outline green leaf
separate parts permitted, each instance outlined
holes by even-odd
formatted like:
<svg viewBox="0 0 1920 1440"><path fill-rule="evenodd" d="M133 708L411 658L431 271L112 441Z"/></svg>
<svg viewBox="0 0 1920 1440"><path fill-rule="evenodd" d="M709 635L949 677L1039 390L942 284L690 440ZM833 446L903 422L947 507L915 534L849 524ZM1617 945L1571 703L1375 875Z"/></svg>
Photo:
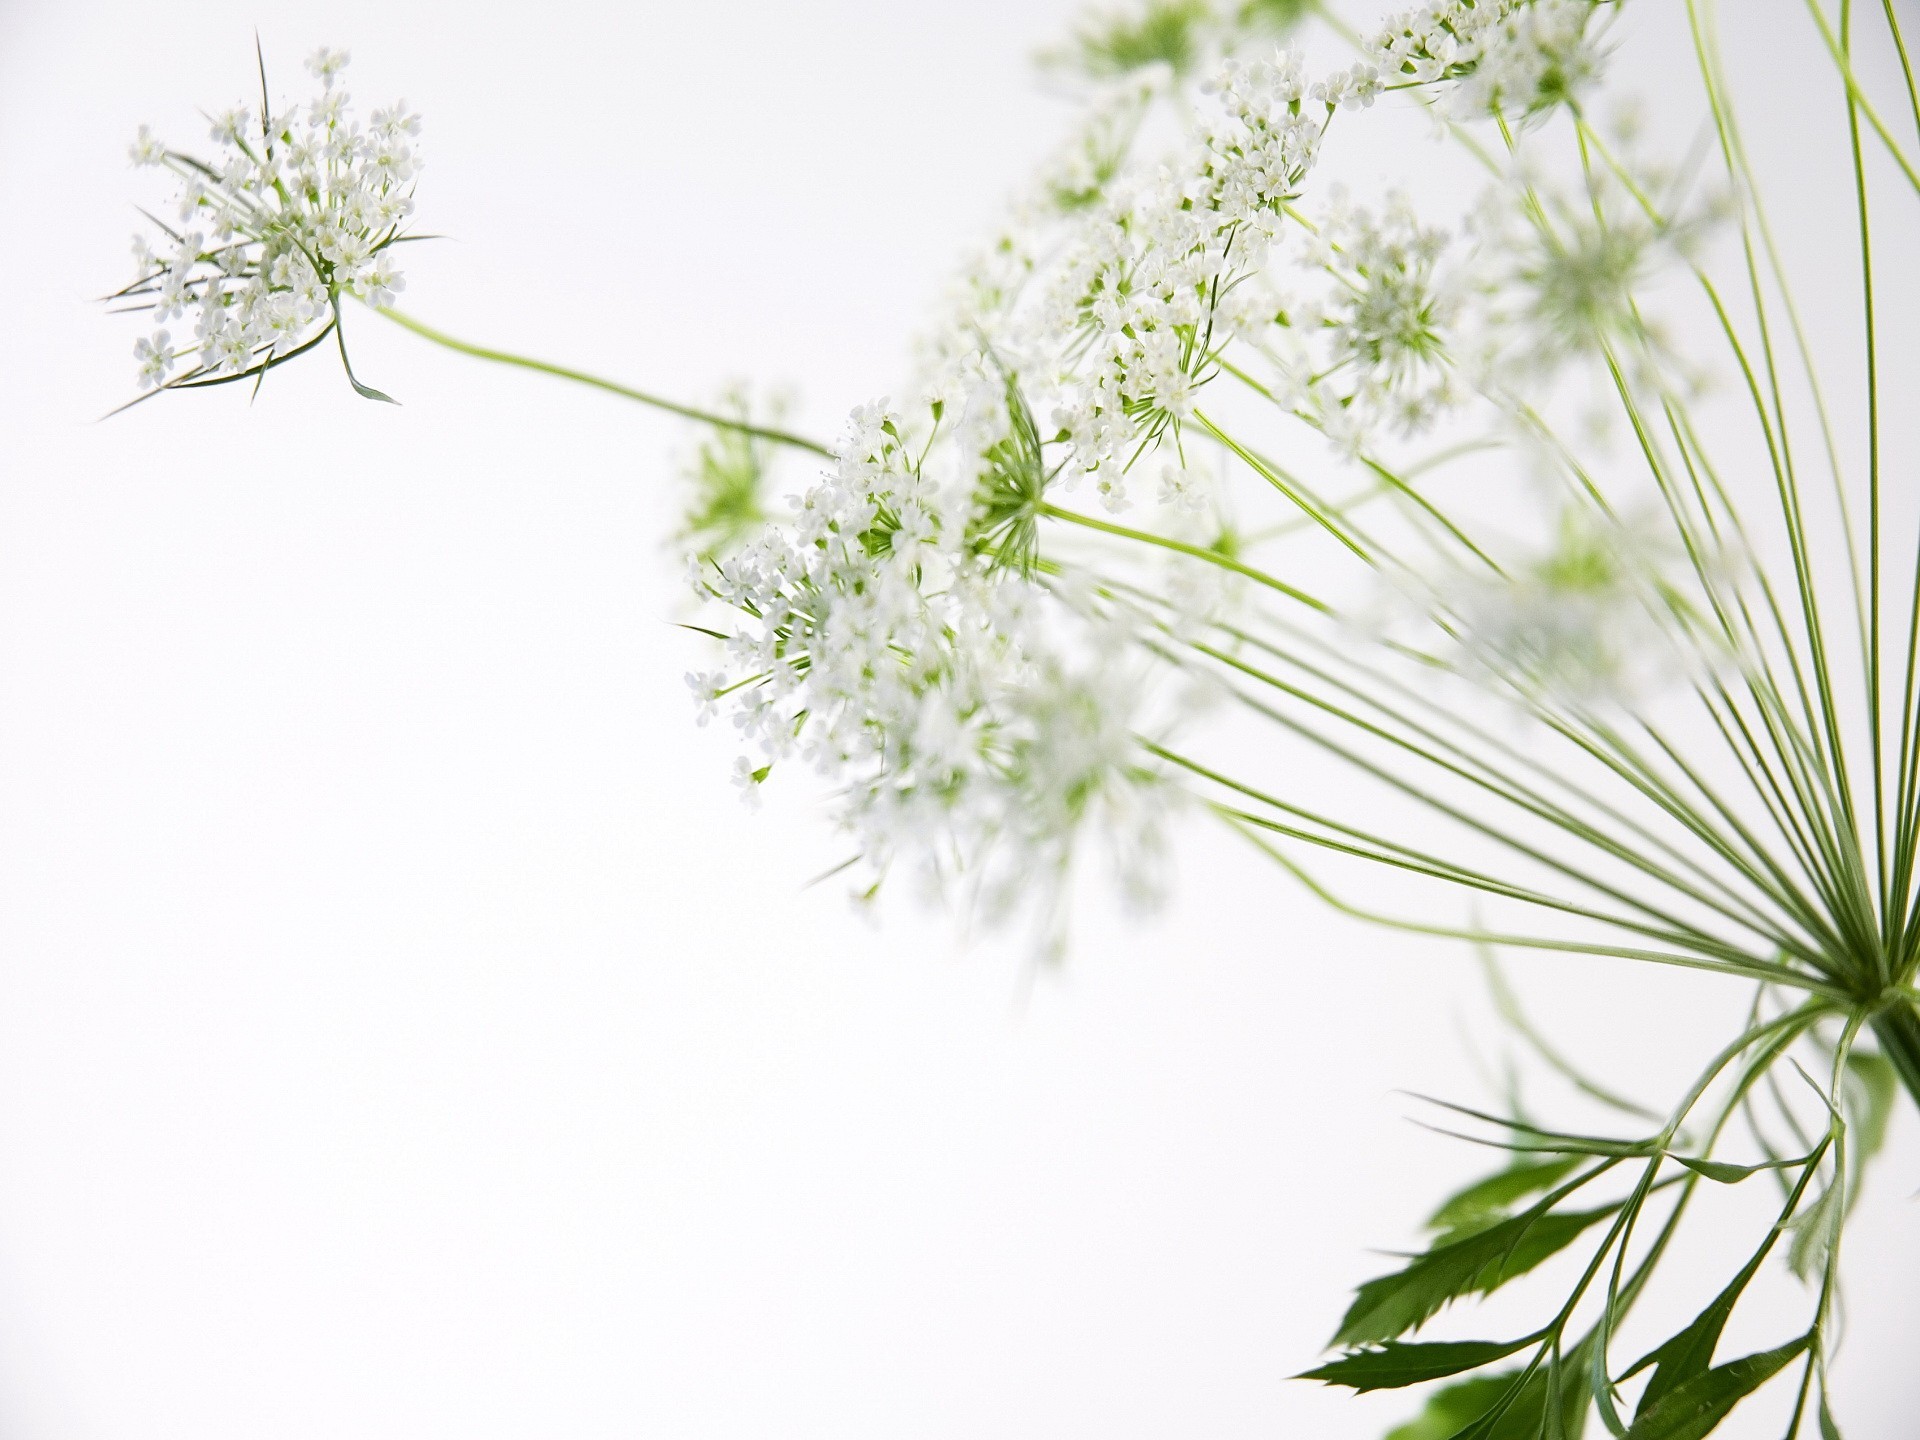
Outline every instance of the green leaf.
<svg viewBox="0 0 1920 1440"><path fill-rule="evenodd" d="M1579 1163L1576 1158L1562 1158L1543 1162L1520 1162L1472 1184L1449 1197L1426 1222L1430 1229L1452 1233L1451 1238L1458 1238L1468 1232L1482 1229L1497 1219L1505 1218L1506 1211L1515 1202L1551 1188Z"/></svg>
<svg viewBox="0 0 1920 1440"><path fill-rule="evenodd" d="M1564 1248L1594 1223L1618 1211L1618 1204L1583 1212L1545 1213L1544 1204L1459 1240L1445 1240L1415 1258L1401 1271L1362 1284L1332 1343L1343 1347L1391 1340L1418 1327L1450 1301L1472 1293L1486 1294L1531 1269Z"/></svg>
<svg viewBox="0 0 1920 1440"><path fill-rule="evenodd" d="M1624 1440L1699 1440L1711 1432L1740 1402L1763 1385L1806 1349L1809 1337L1803 1335L1775 1349L1742 1357L1693 1377L1637 1416Z"/></svg>
<svg viewBox="0 0 1920 1440"><path fill-rule="evenodd" d="M351 385L355 392L364 398L377 401L396 405L400 404L390 396L376 389L361 382L349 371L348 376Z"/></svg>
<svg viewBox="0 0 1920 1440"><path fill-rule="evenodd" d="M1784 1162L1766 1162L1750 1165L1743 1165L1671 1154L1670 1158L1686 1168L1705 1177L1724 1184L1737 1183L1762 1170L1777 1168Z"/></svg>
<svg viewBox="0 0 1920 1440"><path fill-rule="evenodd" d="M1436 1391L1416 1417L1389 1433L1385 1440L1537 1440L1546 1433L1560 1440L1578 1440L1587 1414L1587 1397L1582 1375L1588 1364L1589 1340L1575 1347L1556 1370L1545 1367L1467 1379ZM1562 1376L1573 1381L1562 1385Z"/></svg>
<svg viewBox="0 0 1920 1440"><path fill-rule="evenodd" d="M1516 1371L1504 1375L1474 1378L1444 1388L1433 1395L1415 1418L1389 1432L1384 1440L1449 1440L1481 1419L1505 1394L1519 1377Z"/></svg>
<svg viewBox="0 0 1920 1440"><path fill-rule="evenodd" d="M1897 1093L1898 1079L1893 1064L1883 1055L1855 1050L1848 1055L1848 1084L1846 1092L1851 1112L1849 1140L1856 1176L1884 1145Z"/></svg>
<svg viewBox="0 0 1920 1440"><path fill-rule="evenodd" d="M1814 1203L1788 1221L1781 1228L1794 1234L1788 1253L1788 1266L1798 1278L1806 1282L1826 1268L1843 1219L1843 1195L1845 1187L1837 1176Z"/></svg>
<svg viewBox="0 0 1920 1440"><path fill-rule="evenodd" d="M1653 1153L1655 1142L1578 1134L1545 1129L1514 1117L1503 1117L1431 1096L1415 1095L1426 1103L1503 1129L1525 1138L1519 1142L1506 1142L1477 1137L1443 1129L1440 1133L1522 1153L1575 1155L1642 1156Z"/></svg>
<svg viewBox="0 0 1920 1440"><path fill-rule="evenodd" d="M1837 1424L1834 1420L1829 1407L1827 1398L1824 1393L1820 1396L1817 1414L1819 1427L1822 1440L1842 1440Z"/></svg>
<svg viewBox="0 0 1920 1440"><path fill-rule="evenodd" d="M1459 1374L1503 1358L1536 1341L1538 1336L1528 1336L1512 1342L1468 1341L1425 1343L1388 1342L1378 1347L1355 1351L1295 1378L1313 1379L1362 1391L1398 1388Z"/></svg>
<svg viewBox="0 0 1920 1440"><path fill-rule="evenodd" d="M1730 1313L1753 1276L1766 1249L1750 1261L1689 1325L1630 1367L1621 1378L1629 1378L1651 1364L1656 1370L1641 1396L1635 1417L1648 1412L1672 1391L1706 1371Z"/></svg>

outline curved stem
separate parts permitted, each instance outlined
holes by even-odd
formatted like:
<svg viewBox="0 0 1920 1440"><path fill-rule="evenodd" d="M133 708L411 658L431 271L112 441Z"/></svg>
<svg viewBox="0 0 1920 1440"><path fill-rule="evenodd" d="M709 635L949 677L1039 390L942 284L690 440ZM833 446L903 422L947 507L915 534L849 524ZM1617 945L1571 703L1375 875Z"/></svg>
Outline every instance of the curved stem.
<svg viewBox="0 0 1920 1440"><path fill-rule="evenodd" d="M612 393L678 416L830 458L834 457L830 447L787 431L754 425L745 421L672 401L583 371L459 340L390 307L374 307L378 314L429 341L467 356L547 374Z"/></svg>

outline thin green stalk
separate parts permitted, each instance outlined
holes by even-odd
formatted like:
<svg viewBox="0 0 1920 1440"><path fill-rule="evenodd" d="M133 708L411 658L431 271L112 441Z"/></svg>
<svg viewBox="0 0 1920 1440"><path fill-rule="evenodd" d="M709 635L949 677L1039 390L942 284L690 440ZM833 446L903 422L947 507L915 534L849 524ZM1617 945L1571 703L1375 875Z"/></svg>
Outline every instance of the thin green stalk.
<svg viewBox="0 0 1920 1440"><path fill-rule="evenodd" d="M1329 606L1310 595L1266 573L1214 550L1108 522L1041 501L1035 508L1036 513L1116 537L1157 547L1198 559L1249 579L1322 613L1331 613Z"/></svg>
<svg viewBox="0 0 1920 1440"><path fill-rule="evenodd" d="M832 459L834 452L827 446L788 431L755 425L740 419L676 402L576 369L462 341L394 309L382 307L375 312L413 333L451 350L475 358L534 371L612 393L671 414Z"/></svg>
<svg viewBox="0 0 1920 1440"><path fill-rule="evenodd" d="M1881 667L1881 490L1880 417L1874 276L1868 194L1859 127L1859 107L1851 87L1847 95L1847 113L1860 251L1866 388L1868 465L1868 605L1869 631L1866 672L1868 724L1873 793L1874 837L1884 942L1892 938L1893 917L1889 889L1890 877L1886 844L1886 803L1883 745ZM1852 0L1840 0L1841 46L1850 59L1852 51Z"/></svg>
<svg viewBox="0 0 1920 1440"><path fill-rule="evenodd" d="M1882 0L1885 19L1898 56L1917 133L1920 134L1920 89L1916 88L1915 76L1892 0Z"/></svg>
<svg viewBox="0 0 1920 1440"><path fill-rule="evenodd" d="M1802 618L1821 703L1817 713L1808 700L1808 718L1815 732L1832 735L1835 711L1812 574L1810 552L1788 436L1785 408L1767 318L1759 268L1743 217L1742 244L1774 413L1774 428L1779 438L1776 471L1776 486L1793 561ZM1777 273L1779 268L1757 187L1738 135L1737 127L1718 72L1716 57L1699 13L1699 0L1687 0L1689 21L1705 89L1730 175L1743 183L1743 192L1754 213ZM1846 813L1852 835L1858 836L1858 826L1852 822L1852 799L1841 756L1835 752L1827 757L1838 778L1839 801ZM1784 295L1786 289L1784 273L1776 274Z"/></svg>
<svg viewBox="0 0 1920 1440"><path fill-rule="evenodd" d="M1230 688L1229 693L1249 708L1366 774L1476 834L1659 923L1652 924L1587 906L1479 872L1294 805L1192 762L1180 761L1189 768L1261 803L1418 863L1423 873L1674 944L1692 947L1702 953L1750 964L1752 958L1742 949L1529 844L1442 799L1268 704ZM1216 656L1225 664L1244 671L1247 667L1232 657ZM1385 854L1366 852L1368 859L1388 860Z"/></svg>
<svg viewBox="0 0 1920 1440"><path fill-rule="evenodd" d="M1335 522L1336 511L1317 502L1303 486L1275 466L1252 453L1233 439L1205 414L1196 410L1194 419L1207 433L1239 458L1297 507L1310 520L1319 525L1356 556L1370 565L1378 563L1356 537Z"/></svg>
<svg viewBox="0 0 1920 1440"><path fill-rule="evenodd" d="M1373 736L1567 834L1767 940L1778 948L1810 957L1815 953L1723 886L1724 899L1707 892L1654 861L1643 847L1610 835L1515 780L1512 773L1479 760L1435 732L1296 656L1265 645L1260 646L1311 678L1346 694L1381 716L1378 721L1365 718L1330 700L1325 694L1315 694L1195 639L1186 642L1197 652L1236 669L1368 735ZM1386 729L1388 720L1406 728L1416 739Z"/></svg>
<svg viewBox="0 0 1920 1440"><path fill-rule="evenodd" d="M1304 868L1255 833L1259 829L1288 835L1288 827L1230 805L1209 801L1209 808L1309 890L1314 896L1340 913L1389 929L1438 938L1553 953L1574 954L1641 961L1682 968L1734 974L1801 989L1835 999L1845 998L1840 993L1800 975L1788 980L1764 979L1745 968L1674 953L1581 940L1564 940L1413 921L1363 907L1343 899ZM1289 835L1318 845L1322 842L1303 835Z"/></svg>
<svg viewBox="0 0 1920 1440"><path fill-rule="evenodd" d="M1372 458L1361 454L1359 461L1383 482L1410 501L1443 529L1452 540L1498 575L1504 575L1502 568L1423 495L1399 476ZM1215 357L1221 369L1273 404L1280 405L1279 400L1270 389L1225 359ZM1296 410L1286 411L1316 430L1320 428L1312 417ZM1232 446L1250 464L1255 463L1239 446ZM1222 433L1214 431L1225 442L1231 444ZM1196 416L1213 429L1204 417Z"/></svg>
<svg viewBox="0 0 1920 1440"><path fill-rule="evenodd" d="M1835 36L1817 0L1806 0L1807 8L1842 79L1850 99L1883 143L1887 152L1915 192L1920 195L1920 174L1881 119L1860 85L1845 47Z"/></svg>
<svg viewBox="0 0 1920 1440"><path fill-rule="evenodd" d="M1820 429L1848 560L1848 571L1864 643L1865 626L1861 576L1853 523L1831 418L1805 332L1791 294L1782 289L1782 299ZM1749 397L1753 400L1770 452L1776 459L1771 422L1754 381L1752 366L1713 281L1698 261L1688 260L1688 267L1714 310L1719 326L1747 383ZM1669 220L1642 192L1631 175L1583 118L1575 117L1579 130L1656 226L1667 226ZM1783 282L1785 272L1756 192L1752 198L1763 244L1777 281ZM1717 495L1739 533L1745 533L1729 494L1717 486Z"/></svg>

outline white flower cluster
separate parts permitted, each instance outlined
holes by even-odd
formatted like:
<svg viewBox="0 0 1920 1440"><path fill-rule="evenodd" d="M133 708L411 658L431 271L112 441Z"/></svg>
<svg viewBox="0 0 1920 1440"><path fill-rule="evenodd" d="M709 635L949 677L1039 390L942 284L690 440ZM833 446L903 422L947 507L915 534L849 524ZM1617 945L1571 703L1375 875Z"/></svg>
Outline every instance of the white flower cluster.
<svg viewBox="0 0 1920 1440"><path fill-rule="evenodd" d="M1599 76L1601 54L1591 32L1596 11L1619 0L1430 0L1425 6L1387 19L1369 44L1378 67L1394 83L1453 82L1446 103L1451 113L1461 118L1498 111L1517 117L1535 113L1571 99Z"/></svg>
<svg viewBox="0 0 1920 1440"><path fill-rule="evenodd" d="M1120 173L1140 123L1155 94L1151 85L1120 84L1094 95L1065 143L1042 165L1038 178L1035 211L1069 213L1099 203Z"/></svg>
<svg viewBox="0 0 1920 1440"><path fill-rule="evenodd" d="M1229 61L1207 88L1217 105L1187 164L1166 168L1131 195L1117 195L1084 218L1055 261L1014 351L1051 377L1049 414L1069 446L1067 482L1090 474L1109 508L1125 507L1127 472L1140 454L1192 417L1197 390L1211 378L1216 355L1247 319L1246 303L1257 291L1235 292L1266 263L1269 249L1314 163L1327 118L1340 103L1364 104L1371 94L1364 77L1345 76L1332 90L1310 87L1296 62L1284 55L1251 63Z"/></svg>
<svg viewBox="0 0 1920 1440"><path fill-rule="evenodd" d="M1660 330L1660 308L1646 306L1643 296L1670 272L1691 264L1729 215L1724 195L1699 185L1686 171L1649 161L1623 137L1612 160L1624 173L1597 167L1575 187L1557 183L1531 166L1524 145L1514 174L1488 191L1471 212L1476 334L1461 357L1488 392L1538 395L1570 362L1597 365L1610 355L1632 377L1691 391L1709 378ZM1598 373L1599 390L1611 399L1612 379Z"/></svg>
<svg viewBox="0 0 1920 1440"><path fill-rule="evenodd" d="M1587 706L1628 703L1653 693L1700 664L1723 658L1688 597L1699 593L1688 560L1656 514L1606 521L1581 506L1563 511L1555 541L1549 549L1497 578L1482 570L1450 573L1432 581L1424 603L1430 617L1441 619L1465 675L1502 696L1544 695ZM1737 561L1732 551L1699 557L1725 583Z"/></svg>
<svg viewBox="0 0 1920 1440"><path fill-rule="evenodd" d="M143 126L129 153L136 164L169 170L182 180L178 230L168 228L159 254L146 237L135 238L138 279L119 295L149 309L155 326L190 318L195 343L176 347L166 328L139 342L136 352L143 389L168 384L177 362L190 366L175 383L252 373L319 339L337 320L337 300L344 293L383 306L405 285L391 252L412 209L419 119L401 104L373 112L364 128L353 117L337 80L348 59L342 51L319 50L307 64L324 89L310 104L275 116L236 106L216 118L210 135L222 148L210 161L165 147Z"/></svg>
<svg viewBox="0 0 1920 1440"><path fill-rule="evenodd" d="M1154 869L1166 786L1154 778L1133 735L1143 690L1110 627L1089 605L1073 605L981 552L979 515L964 467L942 485L907 451L902 421L882 404L854 411L852 432L831 471L799 500L792 522L773 526L736 554L694 568L695 589L749 617L732 639L726 672L688 676L705 720L723 706L762 759L742 761L741 774L751 793L783 757L798 756L841 784L840 818L877 872L904 860L947 888L963 876L990 913L1011 908L1066 870L1078 836L1091 824L1147 877Z"/></svg>
<svg viewBox="0 0 1920 1440"><path fill-rule="evenodd" d="M1286 313L1288 398L1342 449L1357 453L1383 423L1403 435L1415 434L1460 397L1447 342L1464 294L1456 271L1444 264L1449 239L1443 231L1423 225L1409 203L1396 195L1379 213L1351 204L1337 190L1305 253L1323 281L1316 294Z"/></svg>

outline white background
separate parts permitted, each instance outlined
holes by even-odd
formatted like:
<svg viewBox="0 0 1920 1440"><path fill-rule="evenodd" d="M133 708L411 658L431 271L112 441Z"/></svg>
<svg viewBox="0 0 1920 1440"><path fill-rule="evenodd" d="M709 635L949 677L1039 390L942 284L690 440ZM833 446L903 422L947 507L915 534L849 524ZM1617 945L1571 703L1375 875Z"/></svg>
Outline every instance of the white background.
<svg viewBox="0 0 1920 1440"><path fill-rule="evenodd" d="M1064 120L1027 63L1071 13L1055 0L831 4L68 4L0 0L0 275L8 333L0 364L0 1427L5 1440L501 1437L1374 1437L1411 1407L1286 1380L1312 1363L1348 1298L1445 1189L1489 1162L1407 1125L1404 1088L1483 1098L1463 1034L1487 1036L1470 958L1337 922L1220 836L1190 835L1178 904L1148 927L1084 911L1067 968L1034 975L1015 946L958 947L947 924L896 901L875 926L810 877L842 855L799 794L750 817L731 799L727 737L694 728L681 675L699 652L676 630L674 426L618 401L477 365L353 314L359 371L405 407L360 402L322 357L277 373L262 395L178 396L96 424L130 389L133 327L87 303L124 279L133 203L165 201L124 159L136 123L197 141L197 113L250 95L256 25L281 94L305 93L297 61L319 42L350 46L363 105L403 95L427 116L421 221L456 238L411 251L406 306L447 329L701 399L734 375L795 384L810 429L901 383L907 334ZM1842 1415L1852 1440L1904 1440L1915 1409L1916 1129L1908 1120L1861 1219ZM1720 1036L1744 997L1622 968L1537 961L1526 985L1584 1059L1658 1097ZM1802 1302L1788 1293L1753 1332L1770 1343Z"/></svg>

